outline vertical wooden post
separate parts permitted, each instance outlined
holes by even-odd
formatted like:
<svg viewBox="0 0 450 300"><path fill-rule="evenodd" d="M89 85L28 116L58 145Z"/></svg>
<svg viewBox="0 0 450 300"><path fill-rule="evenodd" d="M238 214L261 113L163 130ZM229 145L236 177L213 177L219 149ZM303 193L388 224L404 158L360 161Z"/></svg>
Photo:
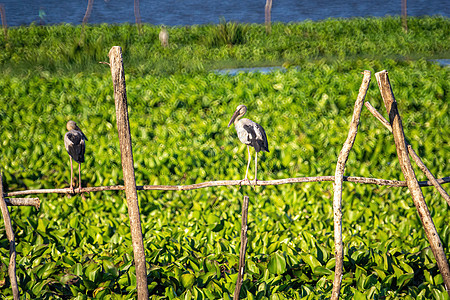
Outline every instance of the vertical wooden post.
<svg viewBox="0 0 450 300"><path fill-rule="evenodd" d="M241 239L240 250L239 266L238 275L233 300L238 300L243 281L243 277L245 269L245 259L247 243L248 242L247 233L248 225L247 227L248 211L248 206L249 198L248 196L244 196L242 207L242 217L241 234L240 241Z"/></svg>
<svg viewBox="0 0 450 300"><path fill-rule="evenodd" d="M10 259L8 268L8 272L11 284L12 291L14 300L19 300L19 296L18 285L16 275L16 260L15 239L14 234L8 209L5 200L3 190L2 174L0 172L0 207L2 214L5 226L6 233L8 240L10 244Z"/></svg>
<svg viewBox="0 0 450 300"><path fill-rule="evenodd" d="M88 3L86 11L82 21L82 27L80 37L79 45L81 45L83 41L84 37L85 26L87 23L91 13L93 5L94 0L88 0Z"/></svg>
<svg viewBox="0 0 450 300"><path fill-rule="evenodd" d="M114 89L114 94L117 123L124 181L130 224L136 272L138 299L148 299L148 292L145 253L144 249L137 194L133 162L133 156L127 106L126 86L122 54L122 49L118 46L113 46L109 53L111 72Z"/></svg>
<svg viewBox="0 0 450 300"><path fill-rule="evenodd" d="M391 125L401 169L421 220L433 253L437 262L438 267L442 276L446 290L450 294L450 271L448 262L439 236L428 209L410 161L408 154L407 145L400 116L397 107L397 103L393 94L388 76L388 72L385 70L375 74L380 91L389 117L389 121Z"/></svg>
<svg viewBox="0 0 450 300"><path fill-rule="evenodd" d="M3 31L4 29L5 40L7 40L8 36L7 31L7 27L6 16L5 9L3 4L0 4L0 15L2 23Z"/></svg>
<svg viewBox="0 0 450 300"><path fill-rule="evenodd" d="M408 32L407 19L407 0L401 0L401 7L402 5L401 11L402 27L404 31L404 32Z"/></svg>
<svg viewBox="0 0 450 300"><path fill-rule="evenodd" d="M335 258L336 256L335 274L331 299L335 300L339 299L341 283L343 274L343 251L342 228L342 194L343 174L350 150L352 149L356 136L360 118L360 116L365 97L369 86L371 73L367 69L364 73L363 81L360 87L358 96L354 106L354 110L348 136L339 155L335 172L334 193L333 205L334 217Z"/></svg>
<svg viewBox="0 0 450 300"><path fill-rule="evenodd" d="M137 26L139 35L140 33L141 35L141 29L142 25L141 21L140 12L139 0L134 0L134 7L135 19Z"/></svg>
<svg viewBox="0 0 450 300"><path fill-rule="evenodd" d="M266 0L265 11L265 19L266 33L269 34L271 33L271 16L272 0Z"/></svg>

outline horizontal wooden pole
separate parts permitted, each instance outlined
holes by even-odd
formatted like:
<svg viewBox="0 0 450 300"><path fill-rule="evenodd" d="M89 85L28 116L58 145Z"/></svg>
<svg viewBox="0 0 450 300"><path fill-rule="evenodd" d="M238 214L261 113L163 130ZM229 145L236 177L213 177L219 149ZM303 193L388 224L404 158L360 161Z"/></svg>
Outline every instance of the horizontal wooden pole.
<svg viewBox="0 0 450 300"><path fill-rule="evenodd" d="M180 191L193 190L203 188L219 186L246 186L251 185L251 182L238 180L225 180L221 181L211 181L188 185L150 185L136 186L137 190L151 190L174 191ZM334 182L334 176L318 176L314 177L304 177L280 179L263 181L258 180L257 184L260 186L264 186L288 184L314 182ZM407 185L405 181L381 179L374 178L360 177L344 176L343 181L362 184L369 184L385 186L400 187L406 187ZM65 194L73 194L71 188L63 188L59 189L43 189L16 191L8 192L3 195L6 197L35 194L50 194L54 193ZM81 193L85 193L105 191L117 191L124 190L124 185L115 185L113 186L85 187L80 189L81 191L76 190L74 194ZM450 183L450 177L445 177L436 180L441 184ZM419 181L419 185L423 187L432 185L431 181Z"/></svg>
<svg viewBox="0 0 450 300"><path fill-rule="evenodd" d="M39 198L5 198L5 201L8 206L34 206L38 211L40 207L40 202Z"/></svg>

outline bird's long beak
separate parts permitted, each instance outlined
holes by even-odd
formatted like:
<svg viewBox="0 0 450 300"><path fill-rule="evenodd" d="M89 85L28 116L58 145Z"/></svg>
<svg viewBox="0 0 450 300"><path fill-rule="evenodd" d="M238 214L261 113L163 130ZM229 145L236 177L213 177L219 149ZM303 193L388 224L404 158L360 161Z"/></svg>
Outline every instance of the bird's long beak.
<svg viewBox="0 0 450 300"><path fill-rule="evenodd" d="M228 125L229 128L231 125L235 120L238 115L239 110L236 110L233 114L231 119Z"/></svg>

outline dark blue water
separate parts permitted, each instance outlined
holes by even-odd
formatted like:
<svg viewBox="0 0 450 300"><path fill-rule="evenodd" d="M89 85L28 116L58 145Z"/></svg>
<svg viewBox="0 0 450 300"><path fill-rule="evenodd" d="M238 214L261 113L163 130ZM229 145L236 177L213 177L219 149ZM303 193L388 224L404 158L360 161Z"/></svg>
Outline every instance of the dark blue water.
<svg viewBox="0 0 450 300"><path fill-rule="evenodd" d="M154 24L183 25L218 23L221 16L228 20L247 23L264 23L264 12L265 0L140 0L140 12L142 22ZM296 22L308 19L318 20L341 17L345 18L374 16L401 15L401 0L381 0L377 1L367 0L273 0L272 13L272 22ZM50 24L64 23L81 24L89 1L85 0L10 0L4 1L0 0L5 5L6 17L8 26L28 25L32 22ZM134 0L95 0L88 23L135 23ZM450 0L408 0L407 5L408 16L440 15L450 17Z"/></svg>

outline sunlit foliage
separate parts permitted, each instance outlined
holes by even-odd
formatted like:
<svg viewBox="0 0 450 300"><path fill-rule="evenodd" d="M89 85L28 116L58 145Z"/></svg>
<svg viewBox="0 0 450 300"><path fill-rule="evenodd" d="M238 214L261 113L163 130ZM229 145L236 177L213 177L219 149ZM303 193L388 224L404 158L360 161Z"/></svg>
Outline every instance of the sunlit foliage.
<svg viewBox="0 0 450 300"><path fill-rule="evenodd" d="M123 184L110 69L97 61L106 61L111 45L120 44L124 51L130 122L137 184L186 184L212 180L242 179L246 165L246 150L227 123L238 104L247 104L249 117L265 127L271 151L259 157L258 177L263 180L303 176L333 175L338 154L346 137L363 70L388 70L408 139L429 168L437 177L450 176L450 154L449 69L423 59L407 59L411 53L428 58L439 53L448 53L449 44L438 37L448 31L448 20L440 18L411 19L408 36L402 33L399 18L333 20L284 25L275 23L268 38L262 25L251 25L247 42L236 46L205 47L201 36L213 30L211 26L169 28L172 48L160 49L155 27L143 26L144 35L140 36L132 26L87 26L87 34L79 46L79 27L63 26L18 28L10 30L9 40L1 45L0 110L0 148L1 166L7 190L67 187L70 176L69 161L63 142L66 120L75 120L88 138L82 177L84 186ZM138 192L148 271L148 283L152 299L227 299L233 295L237 274L241 211L240 204L245 193L250 197L247 261L242 294L244 299L318 299L330 296L334 269L332 183L302 184L251 188L225 187L183 192ZM121 192L91 193L85 201L79 196L40 195L41 211L23 207L10 208L17 244L19 290L28 299L109 299L132 299L136 297L134 268L125 195ZM344 182L343 202L344 273L342 299L448 299L439 272L407 189L359 185ZM403 180L392 135L364 108L357 138L347 164L345 175ZM216 74L205 67L231 58L248 63L293 61L298 67L266 74L244 73L233 76ZM446 252L450 258L449 208L431 187L422 189ZM9 248L3 223L0 221L0 292L7 299L12 299L7 271ZM386 115L374 77L365 99ZM425 177L416 169L419 180ZM404 53L395 52L405 45ZM367 40L356 37L363 33ZM379 35L378 45L372 42Z"/></svg>

